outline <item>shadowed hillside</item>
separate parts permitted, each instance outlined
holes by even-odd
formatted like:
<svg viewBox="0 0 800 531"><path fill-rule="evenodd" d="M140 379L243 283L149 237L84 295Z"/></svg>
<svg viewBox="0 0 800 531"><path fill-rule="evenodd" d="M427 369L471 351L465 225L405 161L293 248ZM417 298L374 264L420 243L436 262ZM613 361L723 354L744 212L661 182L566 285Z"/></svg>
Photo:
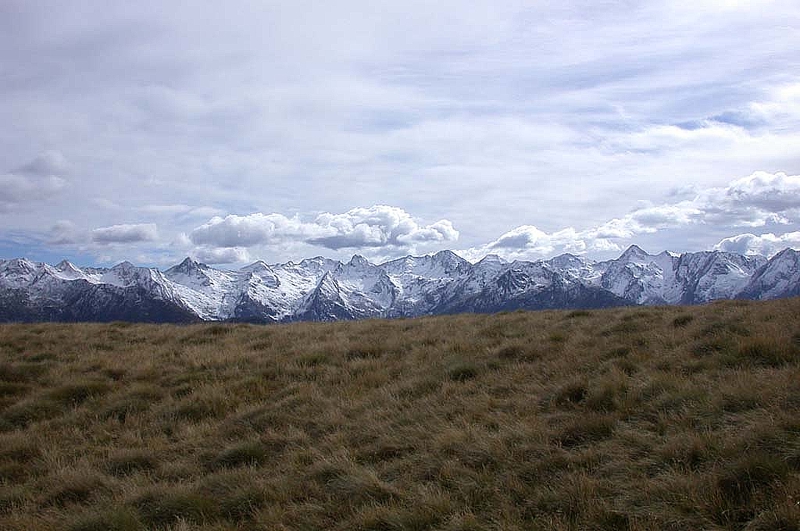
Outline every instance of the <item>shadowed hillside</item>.
<svg viewBox="0 0 800 531"><path fill-rule="evenodd" d="M265 529L404 530L653 529L800 530L800 298L762 303L737 301L690 307L621 308L593 311L558 311L266 326L206 324L201 325L57 324L0 326L0 529L17 530Z"/></svg>

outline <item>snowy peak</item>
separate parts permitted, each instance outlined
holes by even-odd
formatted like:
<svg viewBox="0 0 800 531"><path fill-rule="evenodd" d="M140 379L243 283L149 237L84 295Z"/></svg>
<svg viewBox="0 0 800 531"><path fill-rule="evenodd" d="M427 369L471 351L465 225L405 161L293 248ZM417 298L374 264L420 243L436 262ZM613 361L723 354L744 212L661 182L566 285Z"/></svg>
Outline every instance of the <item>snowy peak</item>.
<svg viewBox="0 0 800 531"><path fill-rule="evenodd" d="M791 264L797 265L800 256L800 252L790 248L786 248L774 256L770 261L776 264L780 263Z"/></svg>
<svg viewBox="0 0 800 531"><path fill-rule="evenodd" d="M168 269L165 273L178 274L193 274L210 269L208 265L196 261L189 257L186 257L181 263Z"/></svg>
<svg viewBox="0 0 800 531"><path fill-rule="evenodd" d="M2 271L8 274L19 275L23 276L26 275L35 274L41 266L31 261L24 258L15 258L3 262L2 267Z"/></svg>
<svg viewBox="0 0 800 531"><path fill-rule="evenodd" d="M634 244L627 248L623 253L617 260L620 262L638 262L645 261L652 255L650 255L638 246Z"/></svg>
<svg viewBox="0 0 800 531"><path fill-rule="evenodd" d="M546 261L552 268L580 268L584 267L589 263L584 259L576 256L569 253L565 253Z"/></svg>
<svg viewBox="0 0 800 531"><path fill-rule="evenodd" d="M117 264L110 269L122 272L127 272L132 271L138 268L129 261L124 261Z"/></svg>
<svg viewBox="0 0 800 531"><path fill-rule="evenodd" d="M166 270L164 273L167 278L179 284L190 286L210 286L213 282L215 270L206 265L187 257L181 263Z"/></svg>
<svg viewBox="0 0 800 531"><path fill-rule="evenodd" d="M63 260L54 267L55 275L62 279L69 280L86 279L87 277L85 273L80 269L67 260Z"/></svg>
<svg viewBox="0 0 800 531"><path fill-rule="evenodd" d="M508 261L499 256L495 254L488 254L482 259L476 263L476 265L481 264L486 264L484 265L493 264L504 265L508 263Z"/></svg>
<svg viewBox="0 0 800 531"><path fill-rule="evenodd" d="M107 284L123 288L127 287L136 286L156 293L160 296L164 296L164 287L166 283L166 279L163 273L156 269L142 267L138 267L127 261L124 261L103 272L100 277L93 279L95 283Z"/></svg>
<svg viewBox="0 0 800 531"><path fill-rule="evenodd" d="M391 275L415 276L433 278L451 277L455 275L466 274L472 268L472 264L451 251L441 251L433 255L417 256L408 256L382 264L381 268Z"/></svg>
<svg viewBox="0 0 800 531"><path fill-rule="evenodd" d="M454 272L463 273L469 270L471 264L466 260L462 258L453 252L448 250L435 253L432 257L434 263L439 265L445 272Z"/></svg>
<svg viewBox="0 0 800 531"><path fill-rule="evenodd" d="M352 256L352 257L348 264L353 267L371 267L369 266L375 267L371 263L366 260L363 256L357 254Z"/></svg>
<svg viewBox="0 0 800 531"><path fill-rule="evenodd" d="M513 309L572 308L595 308L627 304L693 304L728 298L766 299L800 295L800 252L788 249L769 259L717 251L677 254L663 252L653 256L632 245L618 259L596 262L567 253L548 260L507 262L491 254L473 265L449 250L423 256L408 256L378 265L357 254L345 263L321 257L273 265L258 261L237 270L217 269L188 258L163 272L123 262L109 269L76 266L65 260L53 266L20 258L0 260L0 296L27 306L5 311L6 319L26 319L46 315L49 320L100 320L113 317L135 320L163 320L171 322L190 322L194 320L244 320L256 322L356 319L371 317L408 317L458 312L491 312Z"/></svg>
<svg viewBox="0 0 800 531"><path fill-rule="evenodd" d="M259 260L248 265L241 268L241 271L251 272L255 272L272 271L272 270L268 264L261 260Z"/></svg>
<svg viewBox="0 0 800 531"><path fill-rule="evenodd" d="M263 277L268 276L272 277L275 276L275 272L273 270L269 265L264 262L259 260L249 265L242 267L239 271L252 274L259 277Z"/></svg>
<svg viewBox="0 0 800 531"><path fill-rule="evenodd" d="M43 267L43 265L32 262L24 258L17 258L4 261L0 266L0 285L11 287L22 287L31 283Z"/></svg>
<svg viewBox="0 0 800 531"><path fill-rule="evenodd" d="M75 266L68 260L64 259L53 267L60 272L74 271L76 272L80 270Z"/></svg>
<svg viewBox="0 0 800 531"><path fill-rule="evenodd" d="M306 271L314 275L319 276L323 275L323 274L334 270L342 264L339 261L326 258L321 256L311 258L302 260L299 264L292 264L299 269Z"/></svg>
<svg viewBox="0 0 800 531"><path fill-rule="evenodd" d="M762 300L785 297L800 296L800 252L787 248L774 256L767 262L757 269L752 277L739 295L743 298Z"/></svg>

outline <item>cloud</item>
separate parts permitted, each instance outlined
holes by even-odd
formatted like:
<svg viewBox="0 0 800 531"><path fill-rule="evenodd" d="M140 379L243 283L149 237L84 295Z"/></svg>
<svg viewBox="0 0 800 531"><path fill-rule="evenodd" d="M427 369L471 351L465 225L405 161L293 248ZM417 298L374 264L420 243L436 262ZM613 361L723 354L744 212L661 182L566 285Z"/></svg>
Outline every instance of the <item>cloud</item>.
<svg viewBox="0 0 800 531"><path fill-rule="evenodd" d="M105 227L97 228L91 231L91 239L94 243L103 244L144 242L157 240L158 236L157 225L152 224L122 224Z"/></svg>
<svg viewBox="0 0 800 531"><path fill-rule="evenodd" d="M217 248L199 247L194 249L191 253L195 259L201 262L209 264L218 264L241 263L250 261L249 253L246 249L239 247Z"/></svg>
<svg viewBox="0 0 800 531"><path fill-rule="evenodd" d="M789 212L796 214L800 206L800 175L789 176L782 172L771 174L760 170L747 177L733 181L729 186L720 192L712 192L705 198L709 211L717 200L722 205L721 210L729 215L738 216L740 222L763 224L767 221L775 221L775 216Z"/></svg>
<svg viewBox="0 0 800 531"><path fill-rule="evenodd" d="M469 260L477 261L489 254L497 254L509 259L518 259L539 258L563 253L582 254L589 252L603 252L620 250L619 245L611 241L612 235L605 233L606 237L598 237L598 230L582 231L577 231L573 228L567 228L551 233L543 231L532 225L524 225L516 228L502 235L494 241L482 246L459 251L457 252Z"/></svg>
<svg viewBox="0 0 800 531"><path fill-rule="evenodd" d="M757 171L750 175L730 182L727 186L709 188L698 191L693 199L639 208L621 218L612 220L597 229L598 234L607 233L610 237L628 238L638 234L655 232L659 230L698 224L722 226L763 226L769 223L787 223L800 221L800 175L788 175L782 172L772 173Z"/></svg>
<svg viewBox="0 0 800 531"><path fill-rule="evenodd" d="M399 208L383 205L376 205L368 208L356 208L341 214L322 213L312 221L302 221L299 216L289 217L275 213L270 214L256 213L245 216L231 215L224 217L214 217L208 222L194 229L190 235L191 241L198 245L227 248L238 247L250 247L288 242L301 242L334 250L346 248L366 248L387 247L410 248L417 244L448 242L458 239L458 232L449 220L441 220L426 226L420 225L410 214Z"/></svg>
<svg viewBox="0 0 800 531"><path fill-rule="evenodd" d="M193 217L201 217L218 216L221 212L219 209L206 206L196 207L184 204L154 204L143 206L139 208L140 211L148 214L161 215L179 215Z"/></svg>
<svg viewBox="0 0 800 531"><path fill-rule="evenodd" d="M758 171L749 176L731 181L727 186L699 190L693 199L658 205L648 205L589 229L579 230L570 227L550 233L545 232L532 225L524 225L507 232L488 244L461 252L471 259L479 259L489 253L499 253L509 258L542 257L566 252L580 254L593 251L600 252L620 250L620 240L629 240L640 235L651 234L664 230L704 225L708 227L748 226L753 227L779 223L784 224L800 222L800 176ZM782 244L771 233L757 238L750 233L723 240L717 245L732 249L773 249Z"/></svg>
<svg viewBox="0 0 800 531"><path fill-rule="evenodd" d="M723 239L713 247L714 249L729 252L748 255L760 255L771 257L787 247L796 249L800 249L800 231L782 234L777 236L772 233L763 234L759 236L749 233L741 234Z"/></svg>
<svg viewBox="0 0 800 531"><path fill-rule="evenodd" d="M67 166L66 160L61 153L54 151L49 151L41 154L28 163L8 173L0 175L0 212L9 210L26 203L37 202L48 199L56 195L66 187L67 181L54 174L64 172Z"/></svg>
<svg viewBox="0 0 800 531"><path fill-rule="evenodd" d="M79 243L82 239L74 223L68 220L59 220L50 228L48 243L55 245L66 245Z"/></svg>
<svg viewBox="0 0 800 531"><path fill-rule="evenodd" d="M191 241L196 244L218 247L250 247L258 245L267 245L285 240L308 238L320 228L316 225L301 222L298 217L289 218L281 214L272 214L254 213L246 216L230 215L223 217L215 216L206 223L194 229L190 234Z"/></svg>
<svg viewBox="0 0 800 531"><path fill-rule="evenodd" d="M40 154L30 162L16 169L14 173L20 173L28 175L45 176L60 174L66 172L68 168L68 163L62 152L52 150L46 151Z"/></svg>
<svg viewBox="0 0 800 531"><path fill-rule="evenodd" d="M800 119L800 83L793 83L780 86L772 89L769 100L754 102L749 105L749 110L750 114L766 123L783 122Z"/></svg>
<svg viewBox="0 0 800 531"><path fill-rule="evenodd" d="M0 61L12 75L0 86L0 122L14 125L0 130L0 169L13 175L14 183L0 183L0 230L45 234L57 219L74 219L84 230L84 242L91 244L91 228L121 223L156 222L164 242L227 213L282 212L273 229L264 229L270 219L232 220L193 234L197 241L182 248L225 243L277 262L316 250L303 243L313 239L339 257L353 244L388 254L415 247L478 247L519 226L537 228L523 231L522 249L588 249L636 237L685 244L662 232L678 226L697 235L691 245L711 246L727 234L799 231L800 225L775 229L768 225L795 218L793 213L727 202L717 213L684 187L691 181L702 191L758 169L798 174L800 133L800 76L796 67L800 32L781 30L799 26L800 8L796 0L771 0L768 7L752 1L650 2L373 2L315 3L239 2L221 18L210 9L146 0L144 4L108 3L101 11L64 3L18 2L1 11ZM353 227L317 227L311 212L344 213L354 206L388 203L413 213L419 228L400 234L382 224L354 222ZM184 206L210 203L222 211L189 211ZM766 227L710 231L726 224L751 227ZM60 149L34 158L40 147ZM684 195L667 197L668 189L678 187ZM46 182L51 175L70 182ZM511 245L511 234L497 245Z"/></svg>
<svg viewBox="0 0 800 531"><path fill-rule="evenodd" d="M442 220L427 226L421 226L406 212L400 208L383 205L377 205L367 208L356 208L342 214L325 213L318 216L313 224L320 228L325 236L311 238L306 242L335 250L346 248L395 247L410 247L418 243L455 241L460 235L449 220Z"/></svg>
<svg viewBox="0 0 800 531"><path fill-rule="evenodd" d="M55 195L65 188L66 183L64 179L55 176L39 177L33 175L11 174L0 175L0 210L10 209L25 203L42 201Z"/></svg>

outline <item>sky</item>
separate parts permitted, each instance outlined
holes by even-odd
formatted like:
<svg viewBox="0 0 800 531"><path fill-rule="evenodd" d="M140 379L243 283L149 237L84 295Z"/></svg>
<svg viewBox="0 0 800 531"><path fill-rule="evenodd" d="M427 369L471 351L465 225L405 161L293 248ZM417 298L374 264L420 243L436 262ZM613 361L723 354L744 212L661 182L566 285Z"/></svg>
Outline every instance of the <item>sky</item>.
<svg viewBox="0 0 800 531"><path fill-rule="evenodd" d="M719 250L770 256L787 247L800 248L800 4L796 1L698 0L674 2L629 1L302 1L162 2L2 0L0 8L0 258L24 257L54 263L65 257L81 265L110 265L124 260L163 268L188 257L232 269L259 259L274 263L321 255L344 260L357 253L374 262L449 249L474 262L488 254L533 261L567 252L598 260L616 257L634 242L649 252Z"/></svg>

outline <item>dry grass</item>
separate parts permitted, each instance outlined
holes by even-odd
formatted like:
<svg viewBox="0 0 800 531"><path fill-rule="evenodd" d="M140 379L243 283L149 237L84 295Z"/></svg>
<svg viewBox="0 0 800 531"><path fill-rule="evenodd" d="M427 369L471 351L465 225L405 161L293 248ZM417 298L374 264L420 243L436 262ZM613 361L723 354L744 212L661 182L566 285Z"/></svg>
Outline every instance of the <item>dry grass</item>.
<svg viewBox="0 0 800 531"><path fill-rule="evenodd" d="M0 529L93 531L161 529L366 530L693 529L800 530L800 299L763 303L722 302L700 307L466 315L405 320L270 326L236 325L9 325L0 327Z"/></svg>

